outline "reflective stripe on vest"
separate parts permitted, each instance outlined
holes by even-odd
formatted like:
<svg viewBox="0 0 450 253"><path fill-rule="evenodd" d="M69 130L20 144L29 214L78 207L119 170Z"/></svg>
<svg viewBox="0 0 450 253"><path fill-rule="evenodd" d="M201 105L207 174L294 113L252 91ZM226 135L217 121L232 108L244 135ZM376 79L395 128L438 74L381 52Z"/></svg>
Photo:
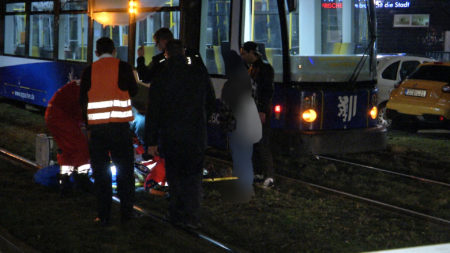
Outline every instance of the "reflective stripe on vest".
<svg viewBox="0 0 450 253"><path fill-rule="evenodd" d="M132 111L112 111L110 112L93 113L89 113L88 116L88 120L99 120L117 118L126 118L131 117L133 116Z"/></svg>
<svg viewBox="0 0 450 253"><path fill-rule="evenodd" d="M115 100L96 102L92 102L88 103L88 109L96 109L112 107L126 107L131 106L131 100L129 99L127 100Z"/></svg>
<svg viewBox="0 0 450 253"><path fill-rule="evenodd" d="M134 119L131 106L131 102L128 91L121 91L118 85L119 64L119 60L112 57L100 59L92 64L91 83L91 88L88 93L88 99L87 112L88 124L103 124L113 122L128 122Z"/></svg>

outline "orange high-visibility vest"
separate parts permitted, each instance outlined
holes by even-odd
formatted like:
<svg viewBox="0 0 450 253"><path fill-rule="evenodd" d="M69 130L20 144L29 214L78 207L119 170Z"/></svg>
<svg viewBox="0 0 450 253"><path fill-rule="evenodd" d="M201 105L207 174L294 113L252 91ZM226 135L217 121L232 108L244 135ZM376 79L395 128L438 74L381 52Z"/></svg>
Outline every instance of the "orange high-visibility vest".
<svg viewBox="0 0 450 253"><path fill-rule="evenodd" d="M98 124L104 124L114 122L126 122L133 121L134 119L132 112L131 102L128 91L121 91L118 85L119 65L120 60L112 57L107 57L97 61L92 64L91 81L91 87L88 94L87 116L89 125Z"/></svg>

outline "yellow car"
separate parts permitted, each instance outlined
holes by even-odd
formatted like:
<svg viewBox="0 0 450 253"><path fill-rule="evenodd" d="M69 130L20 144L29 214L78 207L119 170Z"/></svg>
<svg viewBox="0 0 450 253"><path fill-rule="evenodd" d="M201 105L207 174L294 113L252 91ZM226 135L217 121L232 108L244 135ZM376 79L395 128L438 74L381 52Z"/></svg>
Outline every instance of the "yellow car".
<svg viewBox="0 0 450 253"><path fill-rule="evenodd" d="M445 63L439 62L421 64L405 81L395 87L391 93L390 98L387 104L387 117L392 120L392 127L396 128L400 127L415 131L420 127L433 128L441 128L450 129L450 62Z"/></svg>

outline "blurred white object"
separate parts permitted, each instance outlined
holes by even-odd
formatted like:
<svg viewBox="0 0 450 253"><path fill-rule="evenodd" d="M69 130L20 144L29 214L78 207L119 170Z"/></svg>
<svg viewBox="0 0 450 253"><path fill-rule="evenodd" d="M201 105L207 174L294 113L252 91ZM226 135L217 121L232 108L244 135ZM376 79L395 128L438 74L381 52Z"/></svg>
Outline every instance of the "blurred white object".
<svg viewBox="0 0 450 253"><path fill-rule="evenodd" d="M53 162L51 159L52 151L55 147L54 143L53 138L52 136L48 136L44 133L40 134L37 134L36 139L35 161L39 166L44 167L48 166Z"/></svg>

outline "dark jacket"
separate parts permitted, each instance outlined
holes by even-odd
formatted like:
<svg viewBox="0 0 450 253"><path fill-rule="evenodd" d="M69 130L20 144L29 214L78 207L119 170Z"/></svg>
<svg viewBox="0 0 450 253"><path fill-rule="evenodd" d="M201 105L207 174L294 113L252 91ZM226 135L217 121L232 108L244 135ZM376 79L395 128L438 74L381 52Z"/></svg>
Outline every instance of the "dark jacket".
<svg viewBox="0 0 450 253"><path fill-rule="evenodd" d="M134 76L132 68L128 63L121 61L119 62L118 85L120 90L128 91L130 96L131 97L137 94L138 89L135 77ZM82 110L83 119L87 124L87 111L88 97L88 93L91 88L91 76L92 68L93 67L89 66L84 69L81 79L80 88L80 102Z"/></svg>
<svg viewBox="0 0 450 253"><path fill-rule="evenodd" d="M228 60L226 61L227 77L228 79L224 85L222 91L221 100L230 107L233 112L238 112L240 103L245 96L251 96L252 90L251 81L245 66L240 57L235 51L231 51Z"/></svg>
<svg viewBox="0 0 450 253"><path fill-rule="evenodd" d="M256 85L255 99L257 106L259 112L270 113L271 109L271 103L274 90L273 84L274 76L274 71L272 67L269 63L265 62L261 59L259 59L253 63L250 68L249 73Z"/></svg>
<svg viewBox="0 0 450 253"><path fill-rule="evenodd" d="M148 66L148 68L145 64L145 58L142 56L137 58L137 71L139 75L139 78L145 83L150 83L152 82L154 77L161 71L164 66L165 58L164 53L160 53L152 57L152 60Z"/></svg>
<svg viewBox="0 0 450 253"><path fill-rule="evenodd" d="M187 59L183 56L174 56L169 59L165 65L161 73L155 77L149 90L149 95L146 119L146 129L145 142L146 146L153 146L159 144L163 151L169 145L172 149L174 143L181 143L189 145L191 147L198 147L202 149L206 148L206 124L207 120L214 110L215 102L215 98L213 88L207 72L200 66L194 62L187 64ZM179 148L190 149L184 146Z"/></svg>

